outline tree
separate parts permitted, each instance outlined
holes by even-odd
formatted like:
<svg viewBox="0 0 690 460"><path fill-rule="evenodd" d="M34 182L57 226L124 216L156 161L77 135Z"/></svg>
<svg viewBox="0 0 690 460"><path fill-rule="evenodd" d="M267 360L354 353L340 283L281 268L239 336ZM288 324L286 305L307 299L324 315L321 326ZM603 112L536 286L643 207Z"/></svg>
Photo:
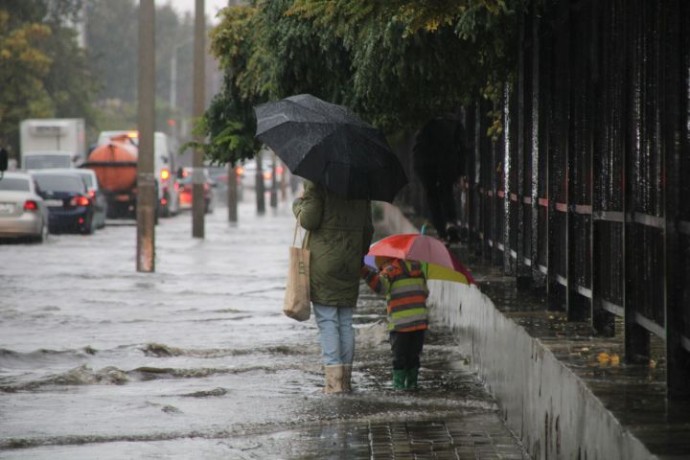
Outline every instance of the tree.
<svg viewBox="0 0 690 460"><path fill-rule="evenodd" d="M90 105L92 80L87 70L84 58L76 44L76 35L71 26L77 16L81 4L79 0L52 1L48 0L0 0L0 81L4 82L0 95L0 144L7 145L14 157L19 150L19 124L22 119L36 117L52 117L83 116Z"/></svg>
<svg viewBox="0 0 690 460"><path fill-rule="evenodd" d="M505 52L517 30L514 13L522 6L522 0L391 0L384 2L365 0L275 0L266 2L254 1L250 6L225 8L223 19L212 35L212 49L220 61L226 76L226 87L205 115L204 127L210 138L206 151L215 160L236 161L253 155L256 145L252 147L254 116L248 108L260 102L304 92L309 92L335 103L343 103L387 132L416 127L432 115L453 110L487 93L496 98L500 91L487 92L485 88L495 88L510 76L513 66L510 53Z"/></svg>

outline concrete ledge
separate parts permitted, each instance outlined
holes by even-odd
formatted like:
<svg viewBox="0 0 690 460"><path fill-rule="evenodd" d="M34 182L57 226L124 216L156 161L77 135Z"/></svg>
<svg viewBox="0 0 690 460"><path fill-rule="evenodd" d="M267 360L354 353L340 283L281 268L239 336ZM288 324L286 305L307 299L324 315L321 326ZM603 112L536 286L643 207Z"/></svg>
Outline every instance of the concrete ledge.
<svg viewBox="0 0 690 460"><path fill-rule="evenodd" d="M389 233L419 233L419 229L414 226L405 216L398 207L385 202L376 202L375 206L379 206L382 211L380 214L380 219L375 223L377 227L384 229Z"/></svg>
<svg viewBox="0 0 690 460"><path fill-rule="evenodd" d="M469 286L437 281L430 281L430 299L432 322L454 330L459 343L470 356L475 370L498 402L508 427L515 432L535 459L574 459L631 460L656 458L638 438L632 434L591 390L585 381L553 352L560 344L548 343L549 336L540 338L517 320L519 313L502 311L475 285ZM412 225L395 206L384 205L385 227L389 233L409 233ZM499 276L493 280L475 271L474 275L480 285L484 282L511 283L510 278ZM529 311L530 321L544 313L542 306L542 312ZM504 291L516 289L514 285L504 287ZM514 303L521 300L513 298Z"/></svg>
<svg viewBox="0 0 690 460"><path fill-rule="evenodd" d="M476 287L431 281L432 322L453 328L462 347L470 353L474 369L497 400L508 426L517 434L533 458L631 460L655 458L640 441L624 428L614 416L588 388L586 384L565 365L538 339L530 336L525 329L496 308L492 301Z"/></svg>

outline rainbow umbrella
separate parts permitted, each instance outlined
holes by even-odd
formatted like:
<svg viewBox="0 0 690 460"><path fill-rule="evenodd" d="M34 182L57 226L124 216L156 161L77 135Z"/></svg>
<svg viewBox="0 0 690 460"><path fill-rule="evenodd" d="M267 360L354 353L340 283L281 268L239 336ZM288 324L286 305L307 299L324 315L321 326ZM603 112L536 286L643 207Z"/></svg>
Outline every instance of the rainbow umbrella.
<svg viewBox="0 0 690 460"><path fill-rule="evenodd" d="M396 258L406 260L415 260L427 264L427 278L432 279L445 280L469 284L474 284L474 280L469 271L445 245L442 241L431 236L420 234L396 234L384 238L372 244L369 251L364 260L366 264L379 269L384 258Z"/></svg>

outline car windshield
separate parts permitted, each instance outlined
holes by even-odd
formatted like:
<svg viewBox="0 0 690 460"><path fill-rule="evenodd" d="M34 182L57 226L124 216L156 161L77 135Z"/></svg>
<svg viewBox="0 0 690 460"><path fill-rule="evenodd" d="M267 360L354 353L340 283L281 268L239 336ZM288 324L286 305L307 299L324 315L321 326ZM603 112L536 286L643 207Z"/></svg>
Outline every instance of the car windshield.
<svg viewBox="0 0 690 460"><path fill-rule="evenodd" d="M44 155L33 155L24 157L23 162L24 160L23 169L38 169L59 168L70 167L71 163L71 159L69 155L53 155L48 154Z"/></svg>
<svg viewBox="0 0 690 460"><path fill-rule="evenodd" d="M23 178L10 178L6 177L0 180L0 190L9 191L30 191L30 184L28 180Z"/></svg>
<svg viewBox="0 0 690 460"><path fill-rule="evenodd" d="M79 173L80 175L83 179L87 186L87 187L92 188L94 187L94 178L92 174Z"/></svg>
<svg viewBox="0 0 690 460"><path fill-rule="evenodd" d="M34 176L40 188L45 191L55 191L79 193L84 192L84 182L79 177L70 175L68 176L48 174Z"/></svg>

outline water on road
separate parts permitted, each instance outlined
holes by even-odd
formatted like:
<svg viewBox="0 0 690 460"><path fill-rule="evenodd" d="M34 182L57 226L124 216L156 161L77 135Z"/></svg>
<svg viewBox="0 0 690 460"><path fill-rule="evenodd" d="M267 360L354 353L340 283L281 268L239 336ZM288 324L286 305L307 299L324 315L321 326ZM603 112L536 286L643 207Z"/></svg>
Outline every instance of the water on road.
<svg viewBox="0 0 690 460"><path fill-rule="evenodd" d="M239 223L228 224L224 207L206 217L205 239L191 238L191 213L161 220L156 229L156 273L136 273L136 227L130 222L118 222L91 236L73 235L52 236L45 245L4 244L0 251L0 458L102 458L305 458L294 430L340 422L355 423L452 417L464 414L495 414L496 405L469 370L451 335L440 330L429 334L420 379L423 391L401 395L389 389L389 351L386 341L384 301L368 293L363 285L357 317L358 346L353 378L356 391L348 396L328 397L321 393L323 377L313 319L300 324L281 315L288 246L293 238L294 218L286 201L262 215L256 213L253 200L247 198L239 207Z"/></svg>

